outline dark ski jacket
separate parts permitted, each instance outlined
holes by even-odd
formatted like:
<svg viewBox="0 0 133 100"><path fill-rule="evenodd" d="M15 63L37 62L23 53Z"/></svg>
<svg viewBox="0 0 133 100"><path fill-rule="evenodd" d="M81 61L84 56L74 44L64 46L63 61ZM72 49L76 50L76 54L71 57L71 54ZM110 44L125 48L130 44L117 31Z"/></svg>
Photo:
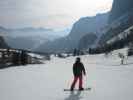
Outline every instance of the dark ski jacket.
<svg viewBox="0 0 133 100"><path fill-rule="evenodd" d="M74 76L81 76L83 72L84 76L86 73L84 66L82 63L77 61L77 62L73 64L73 72Z"/></svg>

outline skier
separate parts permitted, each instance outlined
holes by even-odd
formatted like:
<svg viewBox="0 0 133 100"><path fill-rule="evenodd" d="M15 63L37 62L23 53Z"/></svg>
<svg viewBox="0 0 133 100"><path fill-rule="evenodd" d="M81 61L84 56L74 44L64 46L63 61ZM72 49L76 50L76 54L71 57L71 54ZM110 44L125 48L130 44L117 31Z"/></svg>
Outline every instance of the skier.
<svg viewBox="0 0 133 100"><path fill-rule="evenodd" d="M79 80L79 89L80 91L83 90L85 89L82 87L83 81L82 83L83 79L82 80L83 76L82 78L83 74L86 75L86 72L84 66L82 62L80 62L80 58L78 57L77 56L76 61L73 65L73 69L74 79L72 85L71 83L71 87L70 90L73 91L76 83L77 83L77 80Z"/></svg>
<svg viewBox="0 0 133 100"><path fill-rule="evenodd" d="M118 53L118 55L121 59L121 63L123 66L125 58L124 54L120 53Z"/></svg>

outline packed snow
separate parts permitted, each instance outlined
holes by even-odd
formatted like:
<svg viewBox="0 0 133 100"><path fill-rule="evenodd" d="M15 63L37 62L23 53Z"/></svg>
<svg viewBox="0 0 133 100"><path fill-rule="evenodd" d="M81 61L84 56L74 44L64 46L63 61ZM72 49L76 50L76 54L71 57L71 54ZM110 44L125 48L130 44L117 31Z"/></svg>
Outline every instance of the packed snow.
<svg viewBox="0 0 133 100"><path fill-rule="evenodd" d="M84 77L84 87L91 87L91 91L84 91L80 92L76 91L72 92L64 92L63 89L68 88L70 88L71 83L73 79L72 68L72 66L75 61L75 57L70 57L63 59L55 57L54 57L49 61L45 62L45 64L34 65L20 66L0 70L0 100L132 100L133 98L133 94L132 96L133 90L133 57L128 57L126 60L124 65L120 65L120 58L118 58L117 53L120 51L116 51L111 54L107 55L107 56L103 54L97 55L88 55L80 56L84 65L86 69L87 73L86 77ZM78 88L78 84L77 83L76 88Z"/></svg>

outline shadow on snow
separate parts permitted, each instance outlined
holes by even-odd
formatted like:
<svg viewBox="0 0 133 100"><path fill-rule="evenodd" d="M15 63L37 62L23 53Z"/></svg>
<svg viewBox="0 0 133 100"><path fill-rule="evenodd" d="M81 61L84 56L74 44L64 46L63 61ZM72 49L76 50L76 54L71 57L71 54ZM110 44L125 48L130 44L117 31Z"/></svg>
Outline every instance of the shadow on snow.
<svg viewBox="0 0 133 100"><path fill-rule="evenodd" d="M69 93L71 94L64 100L78 100L82 99L81 95L81 91L79 91L75 93L73 92Z"/></svg>

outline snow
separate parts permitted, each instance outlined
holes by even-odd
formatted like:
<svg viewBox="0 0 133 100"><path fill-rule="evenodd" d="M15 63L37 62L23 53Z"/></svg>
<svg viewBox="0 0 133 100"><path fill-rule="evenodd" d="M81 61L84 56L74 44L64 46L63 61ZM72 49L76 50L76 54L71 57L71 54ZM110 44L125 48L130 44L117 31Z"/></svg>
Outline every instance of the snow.
<svg viewBox="0 0 133 100"><path fill-rule="evenodd" d="M133 98L133 94L132 96L133 90L133 77L132 79L133 73L133 57L128 58L127 60L127 64L123 65L120 65L120 60L117 56L113 56L119 51L114 51L112 54L107 57L103 54L97 55L89 55L81 56L82 61L84 64L87 72L87 76L85 77L84 78L84 87L91 87L92 89L91 91L87 91L79 92L75 91L74 93L68 92L64 92L63 89L66 88L70 88L71 83L73 79L72 69L72 65L74 62L76 57L70 57L63 59L52 57L52 60L45 63L46 64L32 65L22 66L9 68L1 70L0 71L0 100L132 100ZM76 88L78 87L77 85Z"/></svg>
<svg viewBox="0 0 133 100"><path fill-rule="evenodd" d="M38 55L40 54L28 53L28 55L31 55L29 56L34 57L42 59L44 56Z"/></svg>
<svg viewBox="0 0 133 100"><path fill-rule="evenodd" d="M130 32L133 28L133 26L130 27L122 32L116 36L107 41L107 44L110 44L116 41L121 40L127 37L127 35L132 34L132 32Z"/></svg>

